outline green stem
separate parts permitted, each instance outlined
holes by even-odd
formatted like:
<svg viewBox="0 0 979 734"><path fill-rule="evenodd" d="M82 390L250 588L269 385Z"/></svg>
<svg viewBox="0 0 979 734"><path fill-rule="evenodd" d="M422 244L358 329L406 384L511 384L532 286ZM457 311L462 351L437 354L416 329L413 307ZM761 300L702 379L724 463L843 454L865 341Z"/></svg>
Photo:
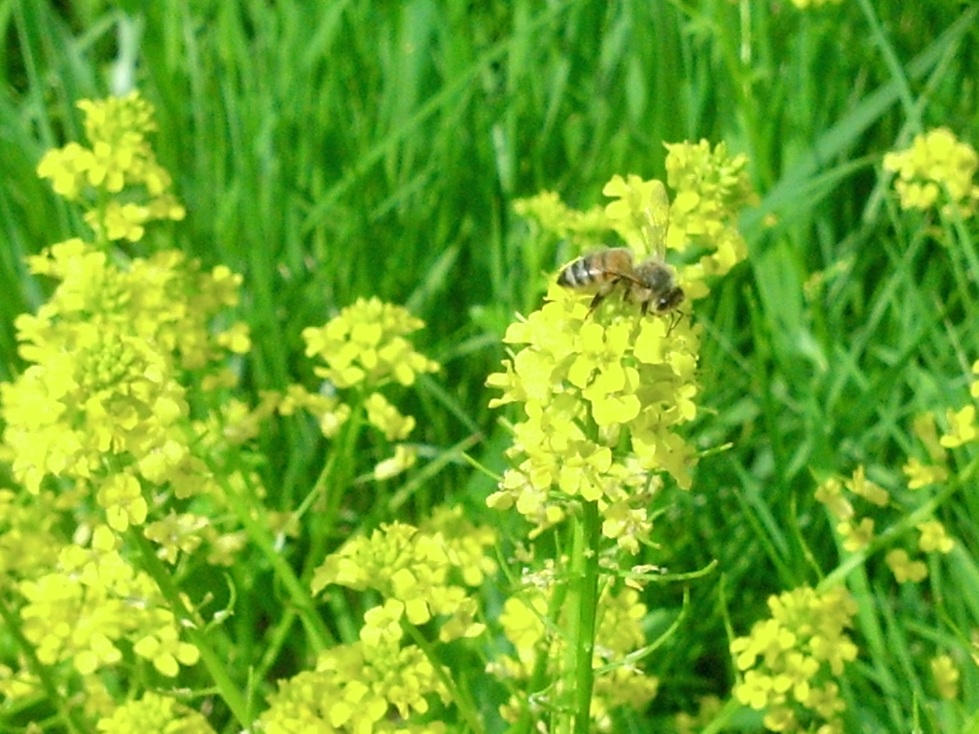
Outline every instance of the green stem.
<svg viewBox="0 0 979 734"><path fill-rule="evenodd" d="M360 393L352 403L352 412L342 429L340 439L329 447L329 457L310 494L310 501L317 505L322 497L324 508L315 523L311 524L310 548L307 557L307 561L301 573L301 579L308 581L325 556L337 525L343 498L350 485L357 459L356 450L365 420L363 404L364 396ZM305 512L308 503L304 503L298 514Z"/></svg>
<svg viewBox="0 0 979 734"><path fill-rule="evenodd" d="M250 709L246 700L241 693L241 686L230 677L227 667L228 661L210 644L213 637L206 634L204 621L197 612L186 605L180 592L169 573L155 553L155 549L138 528L130 528L129 537L140 551L144 569L154 580L165 598L181 629L200 652L201 659L211 676L221 696L240 726L246 728L251 725Z"/></svg>
<svg viewBox="0 0 979 734"><path fill-rule="evenodd" d="M265 520L266 516L262 502L256 497L246 476L245 482L247 490L242 491L225 479L220 472L215 471L214 475L221 483L222 489L230 499L229 505L236 514L251 542L257 546L273 569L276 580L286 592L291 606L298 614L307 633L312 652L317 653L332 645L331 636L316 609L308 585L298 577L284 555L276 547Z"/></svg>
<svg viewBox="0 0 979 734"><path fill-rule="evenodd" d="M445 666L433 646L414 626L402 618L401 625L407 636L421 649L432 666L437 676L448 691L451 699L455 704L469 731L478 734L485 731L485 727L481 723L477 709L468 691L456 685L454 678L449 675Z"/></svg>
<svg viewBox="0 0 979 734"><path fill-rule="evenodd" d="M601 525L597 502L584 502L580 516L575 524L571 563L571 582L567 602L568 616L566 632L569 646L566 671L573 696L572 705L574 734L587 734L590 730L590 710L594 677L593 660L598 599L598 564L601 536Z"/></svg>

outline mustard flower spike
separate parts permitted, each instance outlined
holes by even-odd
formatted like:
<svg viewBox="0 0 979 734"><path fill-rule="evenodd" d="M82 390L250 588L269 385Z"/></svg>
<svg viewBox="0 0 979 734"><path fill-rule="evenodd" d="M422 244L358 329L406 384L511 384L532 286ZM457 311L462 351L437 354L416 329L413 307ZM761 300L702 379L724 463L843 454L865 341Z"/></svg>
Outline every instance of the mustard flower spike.
<svg viewBox="0 0 979 734"><path fill-rule="evenodd" d="M354 304L343 309L338 316L321 328L308 328L303 331L307 357L319 356L327 365L316 369L316 374L328 380L339 389L365 383L369 389L376 389L392 381L408 386L413 384L417 375L437 371L440 365L415 351L405 337L424 326L424 322L413 316L403 307L384 303L375 298L368 300L360 299Z"/></svg>
<svg viewBox="0 0 979 734"><path fill-rule="evenodd" d="M734 690L735 697L743 704L757 710L766 710L765 725L778 732L803 717L810 719L815 715L825 720L825 726L838 726L843 705L838 696L838 688L833 681L815 685L827 675L840 676L846 663L855 659L857 651L845 632L856 612L856 604L842 586L820 592L804 587L769 598L771 618L757 622L748 637L734 639L731 645L736 667L746 672Z"/></svg>
<svg viewBox="0 0 979 734"><path fill-rule="evenodd" d="M83 100L77 105L85 115L85 128L90 148L71 142L61 149L47 152L38 164L38 176L51 180L54 191L70 200L83 201L91 206L84 219L104 241L124 239L133 242L142 238L146 222L161 219L181 220L186 212L168 190L171 184L171 177L157 162L146 135L155 129L152 107L135 92L125 97L95 101Z"/></svg>
<svg viewBox="0 0 979 734"><path fill-rule="evenodd" d="M420 625L437 616L443 617L443 635L450 635L444 628L452 629L451 635L473 636L482 630L474 621L475 606L464 586L472 586L482 581L482 572L495 568L494 564L472 558L475 553L482 559L496 535L490 533L479 533L473 530L474 536L466 546L466 554L460 553L460 542L447 537L436 531L425 531L400 522L382 526L368 537L358 537L350 540L338 551L328 556L314 574L312 589L317 594L330 584L338 584L359 590L372 588L397 605L385 607L383 614L389 616L395 612L413 624ZM468 522L461 526L469 529Z"/></svg>
<svg viewBox="0 0 979 734"><path fill-rule="evenodd" d="M168 697L152 692L146 692L139 699L122 704L111 713L100 718L96 725L96 730L105 734L132 734L136 732L170 732L182 734L213 734L214 731L202 714Z"/></svg>
<svg viewBox="0 0 979 734"><path fill-rule="evenodd" d="M702 140L695 144L687 142L666 145L668 152L666 162L667 182L676 192L674 206L679 205L686 212L696 211L705 221L704 231L709 233L716 227L710 221L723 221L732 219L742 207L756 203L757 197L753 191L747 175L747 157L743 154L729 156L725 143L719 143L712 148L707 140Z"/></svg>
<svg viewBox="0 0 979 734"><path fill-rule="evenodd" d="M898 173L894 183L902 208L924 210L935 208L941 199L945 201L940 210L947 215L957 211L961 216L968 217L975 213L976 206L979 201L979 188L973 180L979 161L979 157L973 147L958 140L951 130L943 127L928 131L915 137L910 147L902 151L890 152L884 156L883 164L884 170Z"/></svg>

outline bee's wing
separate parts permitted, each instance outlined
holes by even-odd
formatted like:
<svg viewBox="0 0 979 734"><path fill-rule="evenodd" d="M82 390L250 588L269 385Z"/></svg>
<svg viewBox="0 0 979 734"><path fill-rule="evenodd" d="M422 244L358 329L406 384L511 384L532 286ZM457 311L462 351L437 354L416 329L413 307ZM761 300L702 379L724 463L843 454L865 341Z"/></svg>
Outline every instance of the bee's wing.
<svg viewBox="0 0 979 734"><path fill-rule="evenodd" d="M645 211L645 221L643 225L643 230L649 254L665 261L667 236L669 228L669 220L670 208L668 195L665 186L657 180L651 190L648 204Z"/></svg>

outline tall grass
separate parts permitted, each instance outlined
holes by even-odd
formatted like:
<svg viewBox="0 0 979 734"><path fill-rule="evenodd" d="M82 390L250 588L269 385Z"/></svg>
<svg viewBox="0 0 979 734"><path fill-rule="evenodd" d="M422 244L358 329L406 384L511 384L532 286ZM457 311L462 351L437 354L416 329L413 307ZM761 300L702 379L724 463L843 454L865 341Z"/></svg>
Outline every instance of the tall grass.
<svg viewBox="0 0 979 734"><path fill-rule="evenodd" d="M716 572L688 583L649 587L649 639L668 628L685 602L692 612L647 663L663 685L650 711L630 723L634 731L659 730L676 711L695 711L702 695L728 697L735 677L728 650L730 629L745 635L772 593L821 580L839 561L833 533L812 492L820 481L864 465L877 482L901 485L915 415L960 406L968 399L969 366L979 355L976 229L958 221L936 235L934 222L899 210L880 165L882 155L927 128L947 124L964 140L979 145L979 12L965 3L877 3L865 0L801 12L788 3L570 2L255 2L56 3L38 0L3 0L0 13L6 52L0 65L0 232L0 376L7 381L24 369L15 348L13 319L44 301L46 284L26 274L23 258L78 232L80 222L33 170L43 151L81 136L77 99L105 96L111 72L128 73L158 111L157 152L188 209L187 221L172 227L180 247L210 266L225 263L246 279L241 314L255 335L243 383L254 397L305 375L301 329L322 323L362 295L407 305L428 324L418 347L445 365L441 375L419 381L416 438L441 460L399 503L400 514L417 518L438 503L463 503L477 517L493 484L451 448L475 435L468 454L497 470L509 437L487 406L486 376L498 369L506 325L537 307L548 280L571 252L552 244L537 246L512 202L548 188L581 209L601 202L600 188L615 172L663 177L664 142L705 138L746 154L760 203L742 219L751 255L695 312L706 329L701 365L703 412L689 434L704 453L690 493L675 492L673 508L658 521L661 549L650 561L679 573L718 564ZM947 713L919 703L932 687L922 674L922 651L956 631L960 643L979 627L975 491L966 483L937 511L962 544L948 565L934 565L931 586L887 588L881 558L871 557L847 577L858 601L862 659L846 690L851 731L942 731ZM323 437L301 421L286 421L260 436L274 506L286 507L314 484L323 464ZM964 709L979 698L979 672L968 658L962 661ZM746 717L714 726L758 724Z"/></svg>

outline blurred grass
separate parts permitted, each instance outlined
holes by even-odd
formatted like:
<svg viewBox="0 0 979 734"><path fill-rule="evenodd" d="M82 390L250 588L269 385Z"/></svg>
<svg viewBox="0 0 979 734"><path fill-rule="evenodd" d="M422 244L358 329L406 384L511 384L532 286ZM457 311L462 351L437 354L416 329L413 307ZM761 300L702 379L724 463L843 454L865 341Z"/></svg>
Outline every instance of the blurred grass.
<svg viewBox="0 0 979 734"><path fill-rule="evenodd" d="M880 156L925 128L946 124L975 145L979 138L977 13L965 3L887 4L867 0L805 13L784 4L709 2L436 3L178 2L120 4L4 0L0 7L6 50L0 69L0 219L5 246L0 249L0 377L17 373L12 319L42 302L45 286L26 275L22 258L79 231L78 220L33 173L43 150L81 136L75 100L105 95L122 28L139 33L135 81L158 111L157 150L189 212L174 230L182 247L211 265L225 263L246 276L244 315L256 337L245 380L250 391L281 387L305 373L299 334L363 295L407 304L428 323L419 347L444 363L444 373L420 385L418 436L437 453L480 431L485 439L472 455L496 468L507 436L496 427L483 383L503 354L498 340L515 313L533 310L560 255L535 249L511 207L513 199L553 188L572 206L590 207L613 172L662 176L665 141L706 138L747 154L762 201L743 221L752 252L748 263L722 282L696 316L707 330L702 361L705 413L692 433L704 450L731 444L702 462L692 494L671 493L659 563L690 571L718 558L733 625L743 634L773 591L815 581L835 564L835 544L812 491L817 480L866 463L870 476L899 483L914 414L962 404L977 343L976 245L964 227L945 233L957 246L941 249L916 219L894 209L879 171ZM885 730L908 730L911 701L927 688L914 661L924 631L915 628L915 606L949 617L964 632L979 625L976 609L950 602L962 586L979 595L974 557L957 556L955 581L934 571L930 588L904 590L898 607L873 577L850 576L862 586L860 629L871 662L850 680L849 704ZM727 694L732 680L716 583L700 581L691 588L694 613L651 666L667 681L655 711L693 710L693 694ZM322 465L323 441L296 422L264 437L275 494L284 505L304 496ZM476 510L489 482L457 460L450 460L411 495L410 510L464 498ZM941 512L969 550L977 549L975 497L956 496ZM649 597L667 624L680 603L680 589L666 586ZM971 668L962 684L974 701L979 681ZM936 714L918 712L927 731L941 731Z"/></svg>

